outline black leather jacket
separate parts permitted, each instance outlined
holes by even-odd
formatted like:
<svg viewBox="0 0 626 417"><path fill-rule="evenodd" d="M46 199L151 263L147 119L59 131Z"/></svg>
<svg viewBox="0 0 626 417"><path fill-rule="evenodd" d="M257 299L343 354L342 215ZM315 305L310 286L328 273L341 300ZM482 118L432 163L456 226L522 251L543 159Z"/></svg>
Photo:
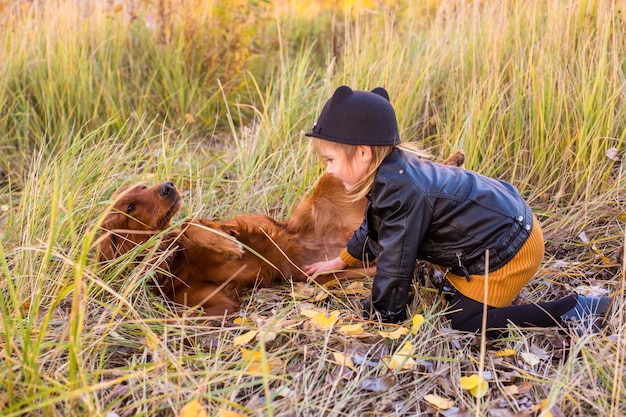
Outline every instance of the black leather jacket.
<svg viewBox="0 0 626 417"><path fill-rule="evenodd" d="M533 217L532 212L515 187L506 182L484 176L468 170L429 162L396 149L380 165L370 194L364 221L348 243L348 252L357 259L377 258L377 270L373 283L371 304L388 322L404 312L416 260L420 259L448 268L453 273L470 279L469 274L485 274L485 250L489 248L489 271L495 271L512 259L526 241L532 228Z"/></svg>

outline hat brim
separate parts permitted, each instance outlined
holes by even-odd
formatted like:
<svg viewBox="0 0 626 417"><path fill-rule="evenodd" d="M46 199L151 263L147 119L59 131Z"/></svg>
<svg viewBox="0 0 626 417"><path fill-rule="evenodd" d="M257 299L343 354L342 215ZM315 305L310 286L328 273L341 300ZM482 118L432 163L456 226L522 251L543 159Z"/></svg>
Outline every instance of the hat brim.
<svg viewBox="0 0 626 417"><path fill-rule="evenodd" d="M397 145L401 142L398 137L393 143L385 142L387 143L381 143L377 142L373 143L365 143L362 141L355 141L343 138L339 138L327 135L317 133L313 132L305 132L305 136L309 137L313 137L333 142L338 143L349 145L357 145L380 146L387 146L391 145L392 146Z"/></svg>

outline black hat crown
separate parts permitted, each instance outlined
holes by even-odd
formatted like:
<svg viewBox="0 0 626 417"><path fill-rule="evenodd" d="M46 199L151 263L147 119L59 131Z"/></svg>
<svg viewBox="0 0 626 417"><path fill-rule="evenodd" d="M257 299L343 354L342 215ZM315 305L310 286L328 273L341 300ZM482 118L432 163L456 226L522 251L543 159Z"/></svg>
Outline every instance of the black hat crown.
<svg viewBox="0 0 626 417"><path fill-rule="evenodd" d="M320 115L311 132L306 133L305 135L345 144L356 145L395 145L400 143L395 112L389 100L389 95L383 87L377 87L370 92L366 91L354 90L346 86L341 86L335 90L334 94L325 104Z"/></svg>

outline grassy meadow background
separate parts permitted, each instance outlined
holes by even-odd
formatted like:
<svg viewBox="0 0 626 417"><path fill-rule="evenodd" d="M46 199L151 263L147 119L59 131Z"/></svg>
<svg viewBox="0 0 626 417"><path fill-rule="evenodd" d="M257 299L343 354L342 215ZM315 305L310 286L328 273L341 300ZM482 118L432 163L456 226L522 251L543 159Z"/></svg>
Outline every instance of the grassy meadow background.
<svg viewBox="0 0 626 417"><path fill-rule="evenodd" d="M0 0L0 414L7 416L168 416L173 415L246 416L622 416L626 415L625 275L619 256L626 229L626 4L616 1L308 0L128 0ZM419 330L394 340L377 333L403 327L360 322L360 300L368 293L369 281L347 287L286 284L245 297L240 316L211 321L168 304L148 290L154 271L148 264L123 274L128 258L107 267L94 264L94 245L109 195L120 186L139 181L150 184L171 179L184 193L185 205L176 222L193 215L217 219L252 212L287 218L292 206L312 187L322 170L305 137L325 101L341 83L362 90L384 85L396 109L403 139L420 144L440 160L458 148L466 151L466 168L510 181L522 191L542 223L547 240L546 262L519 299L524 302L545 301L584 287L608 292L615 299L604 333L568 339L556 329L513 329L509 338L491 342L450 330L437 295L427 288L419 289L411 310L426 317ZM343 321L326 330L315 325L302 310L333 311ZM481 374L489 383L485 396L477 398L462 386L460 378ZM411 342L407 367L390 368L383 359L406 347ZM354 338L338 330L344 324L362 324L367 333ZM429 393L452 401L437 408Z"/></svg>

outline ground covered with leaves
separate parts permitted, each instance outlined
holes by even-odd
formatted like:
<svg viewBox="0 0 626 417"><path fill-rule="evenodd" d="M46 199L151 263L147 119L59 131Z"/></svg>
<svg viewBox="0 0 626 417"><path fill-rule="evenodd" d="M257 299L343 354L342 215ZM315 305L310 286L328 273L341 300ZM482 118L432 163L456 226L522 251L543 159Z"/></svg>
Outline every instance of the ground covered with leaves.
<svg viewBox="0 0 626 417"><path fill-rule="evenodd" d="M216 319L201 318L200 312L172 307L143 287L134 301L145 305L134 312L154 321L150 332L138 337L136 318L93 317L93 329L105 326L106 368L102 375L108 387L101 392L103 408L115 404L108 416L134 415L142 410L152 414L243 416L383 415L396 416L427 415L457 416L486 415L501 417L547 415L557 416L600 415L616 389L624 389L624 344L621 314L612 310L602 333L578 335L565 329L510 329L509 335L497 340L482 340L481 335L453 331L444 316L446 301L433 284L442 277L425 266L416 274L415 297L411 305L411 319L394 326L360 319L361 300L368 295L371 278L349 282L283 284L274 288L255 290L244 299L244 309L237 315ZM515 301L522 303L551 299L576 291L600 295L613 294L620 281L620 267L589 244L572 245L549 242L548 253L554 251L537 276ZM146 398L163 397L160 403L141 404ZM611 404L616 412L623 413L623 403ZM607 254L614 257L618 248L606 247ZM95 316L104 313L96 307Z"/></svg>

